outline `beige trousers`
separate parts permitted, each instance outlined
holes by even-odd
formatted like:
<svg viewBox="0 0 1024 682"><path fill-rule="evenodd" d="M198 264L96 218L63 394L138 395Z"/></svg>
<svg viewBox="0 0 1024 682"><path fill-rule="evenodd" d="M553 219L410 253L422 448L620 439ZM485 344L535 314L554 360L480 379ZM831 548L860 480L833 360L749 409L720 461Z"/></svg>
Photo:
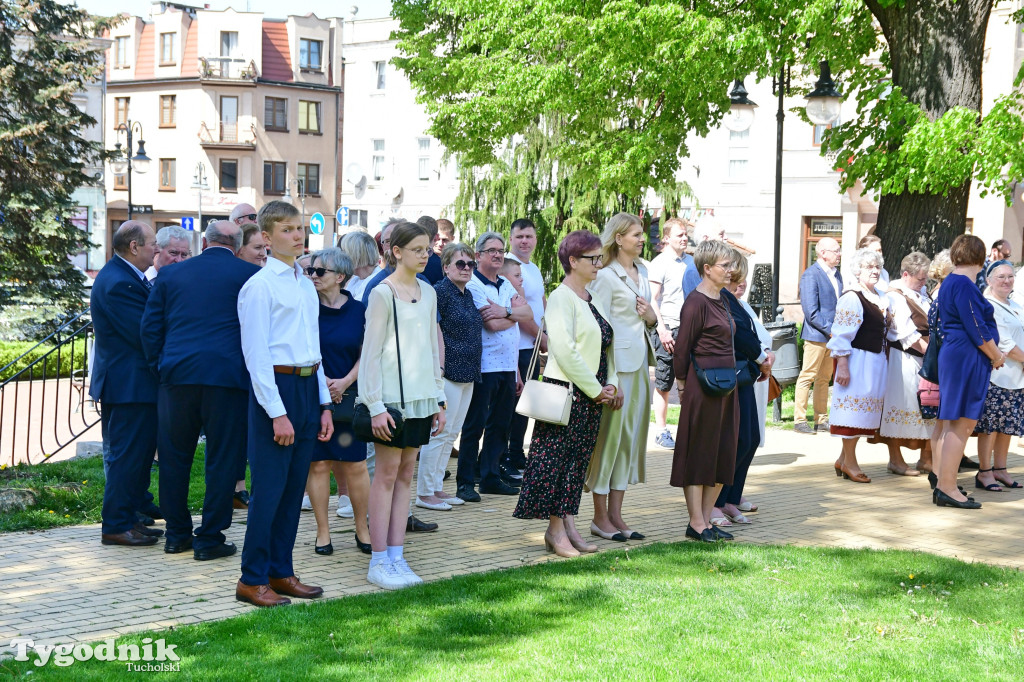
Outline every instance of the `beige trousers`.
<svg viewBox="0 0 1024 682"><path fill-rule="evenodd" d="M829 386L833 370L833 365L831 355L824 342L815 342L805 341L803 345L803 365L795 385L795 397L794 420L796 424L806 422L806 411L809 391L814 384L813 408L816 425L826 421L828 412Z"/></svg>

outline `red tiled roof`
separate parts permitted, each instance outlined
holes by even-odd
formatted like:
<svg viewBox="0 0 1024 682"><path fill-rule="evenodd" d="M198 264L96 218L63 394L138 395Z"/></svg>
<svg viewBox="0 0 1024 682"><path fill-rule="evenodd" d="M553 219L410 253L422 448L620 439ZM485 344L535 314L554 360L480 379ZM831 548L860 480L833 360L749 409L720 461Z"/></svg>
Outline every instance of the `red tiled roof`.
<svg viewBox="0 0 1024 682"><path fill-rule="evenodd" d="M154 74L155 50L155 42L154 38L155 28L153 24L143 24L138 51L136 58L136 64L134 78L138 80L153 78Z"/></svg>
<svg viewBox="0 0 1024 682"><path fill-rule="evenodd" d="M285 22L278 22L262 21L262 66L260 70L261 77L268 80L288 82L293 80L293 73L291 64L287 28Z"/></svg>
<svg viewBox="0 0 1024 682"><path fill-rule="evenodd" d="M181 72L181 77L190 77L199 75L198 62L197 32L198 24L197 20L193 19L189 24L186 34Z"/></svg>

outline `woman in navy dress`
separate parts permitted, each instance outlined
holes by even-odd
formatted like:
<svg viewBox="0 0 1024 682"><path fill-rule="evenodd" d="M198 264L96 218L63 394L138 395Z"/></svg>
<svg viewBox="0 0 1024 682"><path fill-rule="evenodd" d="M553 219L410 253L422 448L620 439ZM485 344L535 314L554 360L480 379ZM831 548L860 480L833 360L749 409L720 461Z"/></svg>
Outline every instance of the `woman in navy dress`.
<svg viewBox="0 0 1024 682"><path fill-rule="evenodd" d="M939 418L943 424L939 457L933 463L938 482L932 495L935 505L971 509L981 508L981 504L969 499L957 487L957 474L966 443L983 411L992 370L1002 366L1006 356L997 348L998 334L992 305L984 298L974 282L986 258L986 246L977 236L959 235L949 251L955 269L944 281L937 302L939 323L943 337L938 360L940 401Z"/></svg>
<svg viewBox="0 0 1024 682"><path fill-rule="evenodd" d="M365 306L344 290L344 283L354 275L351 260L337 247L316 252L307 271L316 287L320 302L319 317L320 347L324 371L333 403L340 403L346 393L357 393L356 381L365 326ZM346 483L354 514L356 547L368 554L370 538L367 523L369 480L366 463L366 443L356 439L349 423L335 421L334 435L330 441L316 444L306 486L317 524L317 536L314 548L317 554L328 555L333 552L330 533L328 507L330 491L329 479L332 468L340 485Z"/></svg>

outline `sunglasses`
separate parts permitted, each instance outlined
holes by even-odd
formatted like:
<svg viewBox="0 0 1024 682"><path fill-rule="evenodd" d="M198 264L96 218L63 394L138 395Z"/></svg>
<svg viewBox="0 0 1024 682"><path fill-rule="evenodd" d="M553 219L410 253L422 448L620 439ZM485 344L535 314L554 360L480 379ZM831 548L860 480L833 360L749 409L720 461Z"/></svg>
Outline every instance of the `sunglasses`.
<svg viewBox="0 0 1024 682"><path fill-rule="evenodd" d="M473 260L467 261L463 260L459 260L452 263L456 268L460 270L469 269L471 270L477 268L477 262Z"/></svg>
<svg viewBox="0 0 1024 682"><path fill-rule="evenodd" d="M307 267L304 272L309 276L313 276L314 274L319 277L323 277L326 272L338 272L336 271L322 267Z"/></svg>
<svg viewBox="0 0 1024 682"><path fill-rule="evenodd" d="M240 216L236 220L236 221L245 218L249 219L251 221L255 222L257 219L257 214L253 213L254 214L248 214Z"/></svg>

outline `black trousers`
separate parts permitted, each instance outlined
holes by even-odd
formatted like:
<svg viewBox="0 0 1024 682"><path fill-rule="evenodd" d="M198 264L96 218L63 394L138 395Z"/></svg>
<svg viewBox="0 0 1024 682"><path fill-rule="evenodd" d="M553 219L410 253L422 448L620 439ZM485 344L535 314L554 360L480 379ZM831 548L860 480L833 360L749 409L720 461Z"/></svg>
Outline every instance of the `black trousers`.
<svg viewBox="0 0 1024 682"><path fill-rule="evenodd" d="M524 442L529 419L513 411L510 428L508 448L503 461L506 465L516 469L524 469L526 465ZM533 349L520 349L518 360L519 373L524 384L528 379L538 379L540 372L539 362L534 369L533 376L528 376L528 372ZM518 397L515 403L518 404Z"/></svg>
<svg viewBox="0 0 1024 682"><path fill-rule="evenodd" d="M205 493L202 511L202 523L195 532L194 548L200 550L209 549L226 541L223 531L231 525L233 495L239 461L244 461L246 452L248 391L225 387L194 385L160 385L158 411L159 416L158 443L160 458L160 474L159 485L161 509L166 521L168 542L181 542L193 535L192 517L187 502L190 478L197 442L201 431L206 433L205 464Z"/></svg>
<svg viewBox="0 0 1024 682"><path fill-rule="evenodd" d="M490 372L481 374L481 381L476 384L461 435L456 479L458 487L474 487L475 470L478 460L482 486L497 485L500 481L499 461L504 454L508 445L510 424L515 402L515 380L516 372ZM479 446L483 434L483 448Z"/></svg>
<svg viewBox="0 0 1024 682"><path fill-rule="evenodd" d="M106 477L102 509L102 534L117 534L129 531L136 522L135 512L147 507L147 500L151 503L152 497L149 493L150 476L157 444L156 426L157 418L157 405L153 403L135 403L113 404L101 402L101 428L110 446L104 454L104 465Z"/></svg>

